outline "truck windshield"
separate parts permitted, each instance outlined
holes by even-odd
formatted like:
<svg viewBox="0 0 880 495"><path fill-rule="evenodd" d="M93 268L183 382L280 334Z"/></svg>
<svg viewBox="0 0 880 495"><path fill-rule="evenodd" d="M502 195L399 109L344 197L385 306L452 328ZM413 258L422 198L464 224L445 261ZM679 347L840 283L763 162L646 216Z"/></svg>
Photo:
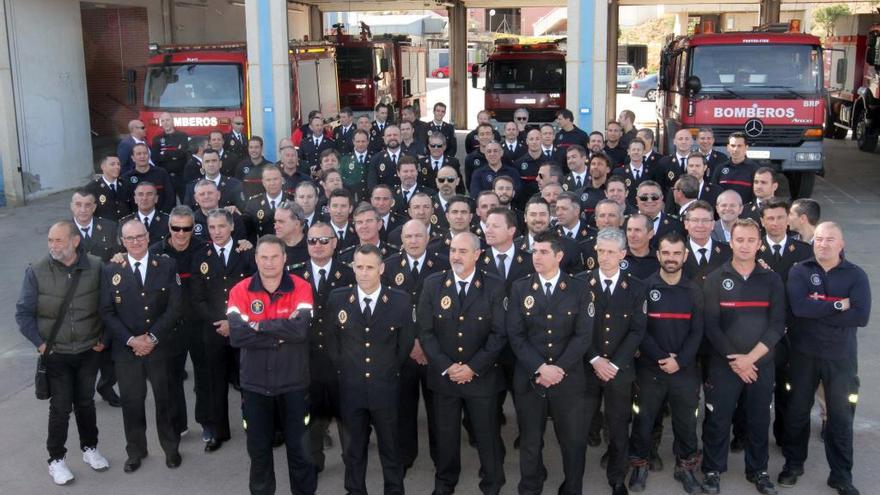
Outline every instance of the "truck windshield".
<svg viewBox="0 0 880 495"><path fill-rule="evenodd" d="M186 64L176 65L149 66L146 73L144 104L147 108L202 110L213 109L230 109L241 108L243 96L243 77L240 64Z"/></svg>
<svg viewBox="0 0 880 495"><path fill-rule="evenodd" d="M351 47L339 46L336 51L338 74L338 78L347 80L356 79L371 79L377 74L373 73L372 54L372 49L368 47Z"/></svg>
<svg viewBox="0 0 880 495"><path fill-rule="evenodd" d="M487 78L487 89L500 92L564 92L565 78L565 62L561 60L528 59L526 60L497 60L490 63Z"/></svg>
<svg viewBox="0 0 880 495"><path fill-rule="evenodd" d="M780 95L800 97L817 96L821 87L822 60L817 47L805 45L747 45L716 45L698 46L693 49L691 61L691 75L699 76L701 83L701 94L747 95L751 96L764 95Z"/></svg>

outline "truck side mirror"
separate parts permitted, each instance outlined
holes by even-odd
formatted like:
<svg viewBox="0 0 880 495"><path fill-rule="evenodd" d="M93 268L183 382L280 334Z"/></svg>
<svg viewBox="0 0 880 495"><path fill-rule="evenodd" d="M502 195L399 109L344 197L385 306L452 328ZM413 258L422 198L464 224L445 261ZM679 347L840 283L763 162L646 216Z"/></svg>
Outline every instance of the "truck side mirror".
<svg viewBox="0 0 880 495"><path fill-rule="evenodd" d="M685 84L688 91L692 94L698 93L701 89L701 82L699 76L692 75L687 78Z"/></svg>
<svg viewBox="0 0 880 495"><path fill-rule="evenodd" d="M383 58L381 59L380 60L380 72L385 72L389 71L389 62L387 58Z"/></svg>

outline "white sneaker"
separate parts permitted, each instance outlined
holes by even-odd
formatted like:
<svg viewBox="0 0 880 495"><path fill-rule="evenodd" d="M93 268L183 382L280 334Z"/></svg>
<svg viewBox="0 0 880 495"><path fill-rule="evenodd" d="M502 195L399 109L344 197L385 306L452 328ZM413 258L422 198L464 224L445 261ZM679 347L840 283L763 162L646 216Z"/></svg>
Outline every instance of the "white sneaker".
<svg viewBox="0 0 880 495"><path fill-rule="evenodd" d="M69 484L74 480L74 476L67 466L64 459L53 460L49 465L49 473L56 485L65 485Z"/></svg>
<svg viewBox="0 0 880 495"><path fill-rule="evenodd" d="M110 468L109 463L96 448L86 448L83 452L83 461L96 471L104 471Z"/></svg>

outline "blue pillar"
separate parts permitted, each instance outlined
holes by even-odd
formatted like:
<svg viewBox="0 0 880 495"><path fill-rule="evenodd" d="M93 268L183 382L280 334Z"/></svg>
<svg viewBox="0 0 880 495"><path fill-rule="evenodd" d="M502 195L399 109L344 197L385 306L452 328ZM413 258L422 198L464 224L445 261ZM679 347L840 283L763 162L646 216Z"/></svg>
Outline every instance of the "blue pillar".
<svg viewBox="0 0 880 495"><path fill-rule="evenodd" d="M588 132L595 129L604 131L605 105L605 75L607 19L607 3L577 0L568 0L568 33L578 33L570 37L567 52L566 105L574 113L577 126Z"/></svg>

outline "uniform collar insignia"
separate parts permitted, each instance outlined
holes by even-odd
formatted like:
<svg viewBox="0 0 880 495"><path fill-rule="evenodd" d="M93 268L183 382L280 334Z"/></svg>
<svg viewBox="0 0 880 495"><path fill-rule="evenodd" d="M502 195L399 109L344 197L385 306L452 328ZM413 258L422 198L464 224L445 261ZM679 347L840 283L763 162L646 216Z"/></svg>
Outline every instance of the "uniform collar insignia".
<svg viewBox="0 0 880 495"><path fill-rule="evenodd" d="M517 255L516 261L519 263L522 263L523 261L523 259L521 255Z"/></svg>
<svg viewBox="0 0 880 495"><path fill-rule="evenodd" d="M427 260L426 264L428 267L432 267L433 265L433 261L429 259L430 260Z"/></svg>
<svg viewBox="0 0 880 495"><path fill-rule="evenodd" d="M351 294L349 299L349 303L354 303L356 300L356 298L354 294ZM356 286L355 289L356 291Z"/></svg>
<svg viewBox="0 0 880 495"><path fill-rule="evenodd" d="M404 257L402 257L400 264L401 268L402 267L406 266L406 258Z"/></svg>
<svg viewBox="0 0 880 495"><path fill-rule="evenodd" d="M626 289L628 285L626 281L622 281L621 284L620 282L621 288Z"/></svg>
<svg viewBox="0 0 880 495"><path fill-rule="evenodd" d="M449 287L452 285L452 280L448 278L447 279L444 286Z"/></svg>
<svg viewBox="0 0 880 495"><path fill-rule="evenodd" d="M388 298L387 294L383 294L381 298L381 299L383 303L387 303L388 302Z"/></svg>
<svg viewBox="0 0 880 495"><path fill-rule="evenodd" d="M559 286L560 290L565 290L567 286L566 282L564 281L563 281L559 283Z"/></svg>
<svg viewBox="0 0 880 495"><path fill-rule="evenodd" d="M794 244L790 244L788 248L789 251L792 252L796 249L795 248Z"/></svg>
<svg viewBox="0 0 880 495"><path fill-rule="evenodd" d="M539 284L536 282L535 281L532 285L532 289L533 291L537 291L539 287Z"/></svg>
<svg viewBox="0 0 880 495"><path fill-rule="evenodd" d="M335 277L336 279L340 279L341 277L341 273L338 271L335 272Z"/></svg>
<svg viewBox="0 0 880 495"><path fill-rule="evenodd" d="M595 278L591 278L589 283L590 283L591 286L595 286L596 284L596 280Z"/></svg>
<svg viewBox="0 0 880 495"><path fill-rule="evenodd" d="M479 288L481 287L481 283L480 280L475 280L474 283L475 288Z"/></svg>

